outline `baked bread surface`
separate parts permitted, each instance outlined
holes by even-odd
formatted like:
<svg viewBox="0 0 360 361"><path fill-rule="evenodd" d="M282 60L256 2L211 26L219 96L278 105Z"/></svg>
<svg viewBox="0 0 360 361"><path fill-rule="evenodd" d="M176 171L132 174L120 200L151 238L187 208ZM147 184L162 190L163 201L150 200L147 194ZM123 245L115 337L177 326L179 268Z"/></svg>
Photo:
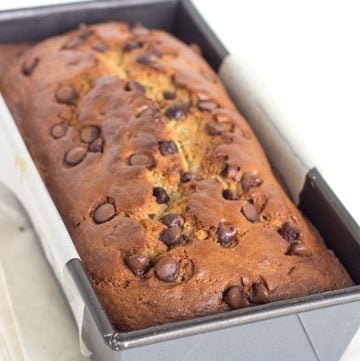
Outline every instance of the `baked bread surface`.
<svg viewBox="0 0 360 361"><path fill-rule="evenodd" d="M126 23L106 23L77 29L67 34L51 38L15 54L1 78L1 90L35 161L70 233L93 284L114 325L120 330L132 330L194 317L352 286L350 277L331 251L327 249L320 235L297 210L275 178L263 151L253 132L232 103L216 75L199 54L197 47L190 47L163 31L146 29L140 26L130 28Z"/></svg>

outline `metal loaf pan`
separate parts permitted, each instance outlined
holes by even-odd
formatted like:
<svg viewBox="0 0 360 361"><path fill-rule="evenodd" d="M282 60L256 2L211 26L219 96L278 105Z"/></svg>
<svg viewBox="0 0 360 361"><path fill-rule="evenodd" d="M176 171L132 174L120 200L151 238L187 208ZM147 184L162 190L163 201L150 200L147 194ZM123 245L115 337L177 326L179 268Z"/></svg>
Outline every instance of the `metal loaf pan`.
<svg viewBox="0 0 360 361"><path fill-rule="evenodd" d="M338 360L360 324L360 286L356 286L346 289L219 314L127 333L116 332L107 317L93 289L80 260L74 259L65 264L85 305L81 334L85 343L96 361L135 360L159 361L166 360L256 360L264 358L282 360ZM0 43L35 41L75 28L81 23L93 23L111 21L142 22L145 26L165 29L188 43L195 42L202 48L204 56L216 71L227 56L228 52L199 14L189 0L126 0L121 1L96 1L0 12ZM349 272L356 284L360 284L360 229L315 168L307 173L305 184L300 195L300 208L317 228ZM329 343L336 335L336 340Z"/></svg>

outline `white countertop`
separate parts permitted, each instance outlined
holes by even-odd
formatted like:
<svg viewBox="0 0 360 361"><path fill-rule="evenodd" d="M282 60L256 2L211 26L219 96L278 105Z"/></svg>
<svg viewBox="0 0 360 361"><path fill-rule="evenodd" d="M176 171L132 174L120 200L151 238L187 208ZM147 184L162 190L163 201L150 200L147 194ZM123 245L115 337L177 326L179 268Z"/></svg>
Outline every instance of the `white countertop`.
<svg viewBox="0 0 360 361"><path fill-rule="evenodd" d="M360 116L359 98L360 76L360 49L358 45L360 36L360 4L358 0L326 1L318 0L295 2L274 0L268 1L222 0L220 9L216 1L194 0L213 28L230 51L247 59L265 84L309 153L313 155L314 162L356 220L360 223L359 160L360 150L358 133ZM7 248L6 243L11 240L16 252L26 249L32 254L31 259L23 253L18 256L26 262L23 271L23 283L29 277L29 282L37 281L41 286L38 291L49 300L51 323L60 325L64 336L68 335L70 354L60 358L45 346L51 341L51 333L45 331L42 339L37 339L35 333L25 335L35 345L25 360L84 360L78 351L74 324L62 296L48 271L46 262L42 261L42 253L33 242L33 232L27 228L25 233L17 230L26 220L17 204L12 199L9 209L9 197L3 189L0 193L0 218L7 221L0 222L0 248L0 256ZM31 0L1 0L0 9L31 6L52 3L63 3L71 1ZM39 317L35 312L22 312L23 305L15 304L18 319L26 326L37 325L31 316ZM360 334L343 360L358 360L360 356ZM19 297L30 302L30 296L24 288L18 287L13 297ZM15 283L18 267L12 268L11 263L7 263L6 277L12 276ZM2 354L2 330L0 321L0 361L11 360ZM14 221L13 229L7 224ZM6 307L0 303L0 311ZM25 242L25 249L20 242ZM0 258L3 267L5 262Z"/></svg>

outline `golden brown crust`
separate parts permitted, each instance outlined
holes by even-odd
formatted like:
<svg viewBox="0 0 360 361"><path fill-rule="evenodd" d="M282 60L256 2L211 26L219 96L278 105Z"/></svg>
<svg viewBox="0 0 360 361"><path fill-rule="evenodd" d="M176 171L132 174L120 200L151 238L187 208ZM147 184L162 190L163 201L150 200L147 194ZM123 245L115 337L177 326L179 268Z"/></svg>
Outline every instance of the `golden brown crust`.
<svg viewBox="0 0 360 361"><path fill-rule="evenodd" d="M256 304L316 293L352 285L351 279L333 254L327 250L321 238L290 201L274 177L262 149L252 131L231 102L216 75L196 52L165 32L140 28L130 29L126 24L109 23L87 27L41 42L30 49L15 62L1 80L1 89L71 235L95 287L112 321L119 329L130 330ZM175 218L160 221L167 214L181 215Z"/></svg>

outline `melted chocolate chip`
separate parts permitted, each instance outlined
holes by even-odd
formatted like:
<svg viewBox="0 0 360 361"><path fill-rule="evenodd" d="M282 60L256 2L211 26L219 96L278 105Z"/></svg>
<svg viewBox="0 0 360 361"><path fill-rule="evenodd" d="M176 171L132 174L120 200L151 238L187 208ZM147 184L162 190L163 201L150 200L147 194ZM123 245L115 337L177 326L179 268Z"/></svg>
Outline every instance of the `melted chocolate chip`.
<svg viewBox="0 0 360 361"><path fill-rule="evenodd" d="M302 235L301 229L296 223L292 222L286 222L280 231L280 233L284 239L285 239L291 243L292 243L300 239Z"/></svg>
<svg viewBox="0 0 360 361"><path fill-rule="evenodd" d="M97 152L103 152L103 148L104 140L101 138L97 138L96 140L91 143L89 147L89 151L92 152L96 153Z"/></svg>
<svg viewBox="0 0 360 361"><path fill-rule="evenodd" d="M211 111L217 108L218 106L216 102L209 100L200 100L198 104L198 108L203 111Z"/></svg>
<svg viewBox="0 0 360 361"><path fill-rule="evenodd" d="M139 55L136 59L136 60L139 64L146 65L150 65L155 63L155 60L151 57L147 55L143 54L144 55Z"/></svg>
<svg viewBox="0 0 360 361"><path fill-rule="evenodd" d="M176 99L176 92L170 91L164 91L163 94L163 98L166 100L172 100Z"/></svg>
<svg viewBox="0 0 360 361"><path fill-rule="evenodd" d="M153 196L155 197L158 204L163 204L167 203L170 199L170 198L165 189L161 187L156 187L154 188L153 189Z"/></svg>
<svg viewBox="0 0 360 361"><path fill-rule="evenodd" d="M264 304L270 302L269 292L265 285L264 284L260 282L253 285L253 290L252 288L253 294L252 301L259 304Z"/></svg>
<svg viewBox="0 0 360 361"><path fill-rule="evenodd" d="M173 226L168 228L163 231L160 236L160 240L165 244L170 247L171 246L173 246L181 242L181 230L179 226L175 225Z"/></svg>
<svg viewBox="0 0 360 361"><path fill-rule="evenodd" d="M224 199L232 201L237 200L239 200L239 197L228 189L224 189L226 190L223 190L222 194Z"/></svg>
<svg viewBox="0 0 360 361"><path fill-rule="evenodd" d="M93 214L93 219L95 223L100 224L106 222L110 220L116 215L116 211L114 205L110 203L104 203L102 204L96 208Z"/></svg>
<svg viewBox="0 0 360 361"><path fill-rule="evenodd" d="M262 183L262 181L256 174L252 173L245 173L242 178L241 180L241 184L244 191L248 191L251 188L260 186Z"/></svg>
<svg viewBox="0 0 360 361"><path fill-rule="evenodd" d="M211 136L221 135L224 131L224 129L222 125L215 121L210 121L206 123L205 128L207 134Z"/></svg>
<svg viewBox="0 0 360 361"><path fill-rule="evenodd" d="M260 220L259 214L255 206L252 204L248 202L242 207L242 211L245 217L251 222L256 222Z"/></svg>
<svg viewBox="0 0 360 361"><path fill-rule="evenodd" d="M129 165L136 166L144 166L149 169L152 169L155 165L155 161L151 154L150 154L146 152L142 152L140 153L136 153L132 154L129 158Z"/></svg>
<svg viewBox="0 0 360 361"><path fill-rule="evenodd" d="M75 166L82 162L83 159L85 158L87 151L85 148L81 147L76 147L67 152L64 159L66 164L70 166Z"/></svg>
<svg viewBox="0 0 360 361"><path fill-rule="evenodd" d="M53 125L50 131L51 136L55 139L58 139L64 136L66 133L68 126L64 123L60 123Z"/></svg>
<svg viewBox="0 0 360 361"><path fill-rule="evenodd" d="M179 264L174 258L170 257L164 257L157 262L155 266L155 272L157 276L161 281L168 282L174 282L178 277L180 272L180 268Z"/></svg>
<svg viewBox="0 0 360 361"><path fill-rule="evenodd" d="M236 182L240 180L241 176L241 167L239 166L227 164L221 173L222 176L227 177L231 179Z"/></svg>
<svg viewBox="0 0 360 361"><path fill-rule="evenodd" d="M73 87L66 85L61 85L57 90L55 95L58 102L70 105L74 104L78 96L76 91Z"/></svg>
<svg viewBox="0 0 360 361"><path fill-rule="evenodd" d="M150 258L148 256L144 256L135 254L136 255L131 255L126 257L124 261L126 265L131 271L135 276L142 276L149 267L151 262Z"/></svg>
<svg viewBox="0 0 360 361"><path fill-rule="evenodd" d="M183 228L184 223L184 219L181 215L173 214L168 214L164 216L159 220L162 222L162 223L169 227L177 226L181 228Z"/></svg>
<svg viewBox="0 0 360 361"><path fill-rule="evenodd" d="M178 148L175 142L171 140L169 141L163 141L159 142L159 147L160 153L164 156L173 154L178 153Z"/></svg>
<svg viewBox="0 0 360 361"><path fill-rule="evenodd" d="M130 40L124 45L123 50L123 51L128 52L129 52L137 48L139 48L143 45L139 42L134 40Z"/></svg>
<svg viewBox="0 0 360 361"><path fill-rule="evenodd" d="M174 104L166 109L165 114L167 118L177 120L185 116L186 112L186 106L183 104Z"/></svg>
<svg viewBox="0 0 360 361"><path fill-rule="evenodd" d="M295 242L297 243L292 243L289 249L288 254L289 255L293 255L303 257L308 257L312 256L312 250L305 244L301 242Z"/></svg>
<svg viewBox="0 0 360 361"><path fill-rule="evenodd" d="M95 140L100 136L100 130L98 127L91 125L90 125L82 128L80 132L80 137L83 142L87 143L91 143Z"/></svg>
<svg viewBox="0 0 360 361"><path fill-rule="evenodd" d="M236 240L237 230L237 229L234 225L226 223L219 223L216 233L217 238L220 244L225 245L226 245L230 244Z"/></svg>
<svg viewBox="0 0 360 361"><path fill-rule="evenodd" d="M143 85L136 81L130 81L126 84L125 89L125 90L130 91L138 91L144 93L147 91Z"/></svg>
<svg viewBox="0 0 360 361"><path fill-rule="evenodd" d="M245 288L241 285L235 285L237 286L232 286L228 288L225 292L223 296L224 301L232 308L235 309L239 309L245 307L249 305L244 289Z"/></svg>
<svg viewBox="0 0 360 361"><path fill-rule="evenodd" d="M26 60L22 66L22 72L25 76L29 76L33 73L39 62L39 58L35 57L36 58L33 58Z"/></svg>
<svg viewBox="0 0 360 361"><path fill-rule="evenodd" d="M192 180L200 180L201 178L197 175L191 172L181 172L180 178L180 182L182 183L186 183Z"/></svg>
<svg viewBox="0 0 360 361"><path fill-rule="evenodd" d="M102 43L97 43L92 46L92 49L98 52L102 52L101 53L105 52L110 49L104 44Z"/></svg>

